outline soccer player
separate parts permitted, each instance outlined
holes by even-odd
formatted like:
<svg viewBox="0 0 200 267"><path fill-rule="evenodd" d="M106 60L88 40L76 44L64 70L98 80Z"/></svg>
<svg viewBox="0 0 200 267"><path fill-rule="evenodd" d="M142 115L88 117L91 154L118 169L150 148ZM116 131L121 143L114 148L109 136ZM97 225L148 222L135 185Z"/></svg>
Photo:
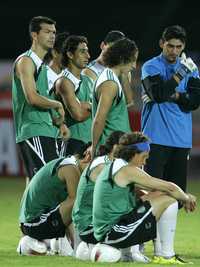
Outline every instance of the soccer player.
<svg viewBox="0 0 200 267"><path fill-rule="evenodd" d="M75 154L67 158L61 158L50 161L37 172L32 179L25 191L21 200L19 221L21 230L24 235L20 240L17 251L22 255L41 254L47 254L47 247L44 241L47 239L60 238L64 237L68 228L71 223L71 213L75 198L80 175L90 160L85 154L88 144L85 144L77 150Z"/></svg>
<svg viewBox="0 0 200 267"><path fill-rule="evenodd" d="M67 154L73 154L74 149L83 143L91 141L91 125L92 121L91 114L91 93L93 85L93 82L88 76L80 74L87 64L90 57L88 50L88 42L85 36L70 35L67 39L64 44L63 48L62 57L62 63L65 68L61 76L57 80L55 84L55 93L60 100L64 103L66 114L65 121L71 132L71 137L68 141L67 148Z"/></svg>
<svg viewBox="0 0 200 267"><path fill-rule="evenodd" d="M104 145L100 146L97 158L90 162L89 166L85 169L81 176L77 191L76 199L74 205L72 215L73 222L82 242L79 245L76 252L76 257L83 260L90 260L90 252L93 244L97 244L97 240L94 237L93 233L92 218L93 194L95 182L99 174L103 168L105 164L109 163L113 158L113 152L115 147L118 143L120 138L124 133L120 131L116 131L111 133Z"/></svg>
<svg viewBox="0 0 200 267"><path fill-rule="evenodd" d="M62 49L64 42L70 34L67 32L64 32L56 34L55 43L53 48L49 50L44 59L45 63L48 64L47 69L48 86L49 94L53 99L54 97L53 91L55 82L59 77L63 69L62 62ZM60 134L58 139L57 140L59 155L59 156L63 156L65 155L66 147L66 141L69 139L70 135L70 131L67 127L66 124L63 123L59 126L60 130Z"/></svg>
<svg viewBox="0 0 200 267"><path fill-rule="evenodd" d="M125 36L123 32L117 30L113 30L113 31L108 32L106 36L100 45L101 51L101 52L97 59L91 61L86 67L83 71L83 73L84 73L90 77L95 81L106 67L106 65L104 61L103 56L104 53L107 49L109 47L116 41L117 41L120 39L125 38Z"/></svg>
<svg viewBox="0 0 200 267"><path fill-rule="evenodd" d="M113 162L106 165L100 174L95 184L93 199L93 218L94 236L99 243L92 250L91 255L92 261L118 261L122 257L119 248L124 248L153 239L156 235L156 222L161 241L161 256L157 259L157 263L176 264L181 264L182 260L175 256L174 247L174 238L176 226L176 221L178 209L178 201L181 201L186 211L194 211L196 204L196 199L193 195L184 193L182 189L175 184L171 182L164 181L149 175L139 168L144 165L148 157L150 148L148 138L139 132L125 134L120 138L118 146L115 151L114 156L116 158ZM135 195L134 187L145 189L152 192L142 196L138 199Z"/></svg>
<svg viewBox="0 0 200 267"><path fill-rule="evenodd" d="M138 49L134 41L127 38L124 38L117 41L111 46L107 49L103 56L104 61L107 67L100 75L96 81L93 94L93 116L94 118L92 126L92 156L94 156L96 150L99 145L105 143L106 138L108 137L111 132L119 130L126 132L131 132L130 128L128 114L125 97L122 88L121 84L119 80L119 75L126 74L132 70L136 66L136 62L138 55Z"/></svg>
<svg viewBox="0 0 200 267"><path fill-rule="evenodd" d="M19 56L15 61L13 68L12 96L14 120L16 135L16 141L20 150L28 177L30 178L44 165L49 161L58 157L56 139L59 133L59 128L53 124L50 110L55 110L60 118L60 122L63 122L64 118L64 110L62 104L58 101L50 99L48 95L47 72L47 68L43 61L44 57L48 50L54 46L56 30L55 26L56 22L49 18L40 16L32 18L29 25L29 29L32 42L31 48L26 52Z"/></svg>
<svg viewBox="0 0 200 267"><path fill-rule="evenodd" d="M107 48L111 46L112 44L120 39L125 38L125 34L122 32L118 30L113 30L109 31L104 39L100 44L101 52L97 59L91 61L86 67L83 71L83 73L87 75L93 79L95 81L106 67L106 62L104 62L103 54L106 52ZM133 91L131 87L131 78L132 80L131 72L128 73L120 75L119 79L122 85L124 92L128 108L132 106L134 104L133 97Z"/></svg>
<svg viewBox="0 0 200 267"><path fill-rule="evenodd" d="M52 90L54 83L57 79L61 73L63 69L62 62L62 51L63 45L69 34L68 32L62 32L57 34L56 34L54 46L53 48L49 50L45 57L44 61L48 64L47 75L48 79L49 93Z"/></svg>

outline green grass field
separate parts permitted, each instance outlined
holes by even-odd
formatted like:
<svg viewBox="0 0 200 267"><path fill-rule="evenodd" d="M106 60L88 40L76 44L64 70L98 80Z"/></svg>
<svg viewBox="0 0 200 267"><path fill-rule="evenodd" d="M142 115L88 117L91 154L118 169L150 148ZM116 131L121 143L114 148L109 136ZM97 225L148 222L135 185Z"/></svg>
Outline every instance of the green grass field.
<svg viewBox="0 0 200 267"><path fill-rule="evenodd" d="M69 257L49 256L34 256L30 257L22 256L18 256L16 252L16 247L20 237L20 232L18 226L18 215L20 199L24 189L25 184L24 179L18 178L0 178L0 255L0 267L16 267L30 266L42 267L46 266L51 267L72 266L81 267L98 265L99 266L108 266L108 264L94 264L90 262L82 262ZM175 244L176 252L188 260L192 261L196 266L200 266L200 207L199 209L200 201L200 182L194 180L189 182L188 191L194 194L198 197L198 206L196 211L192 214L186 214L183 210L179 213L178 221ZM117 267L134 265L145 266L145 264L125 263L118 263L116 264L109 264L109 266L117 266ZM152 246L151 242L148 242L145 247L146 253L149 257L152 255ZM148 264L150 266L158 266L160 265Z"/></svg>

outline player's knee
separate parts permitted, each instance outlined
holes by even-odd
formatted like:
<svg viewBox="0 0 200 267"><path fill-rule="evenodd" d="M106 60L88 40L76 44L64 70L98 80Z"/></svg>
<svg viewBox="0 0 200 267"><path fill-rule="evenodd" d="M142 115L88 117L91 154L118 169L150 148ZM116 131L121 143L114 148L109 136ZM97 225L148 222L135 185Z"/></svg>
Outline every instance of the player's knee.
<svg viewBox="0 0 200 267"><path fill-rule="evenodd" d="M172 204L178 201L175 200L175 199L169 196L165 195L161 196L157 198L150 201L153 208L153 213L156 217L157 221L158 220L162 213Z"/></svg>
<svg viewBox="0 0 200 267"><path fill-rule="evenodd" d="M162 204L164 209L168 208L170 205L178 201L173 198L169 196L165 196L167 197L163 198L163 203Z"/></svg>

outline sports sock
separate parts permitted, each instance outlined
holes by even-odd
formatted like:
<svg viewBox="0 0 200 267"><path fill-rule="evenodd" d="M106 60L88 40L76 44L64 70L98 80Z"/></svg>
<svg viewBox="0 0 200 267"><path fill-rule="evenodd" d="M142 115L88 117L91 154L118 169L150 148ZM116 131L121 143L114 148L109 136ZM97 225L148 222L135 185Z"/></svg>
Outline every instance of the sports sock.
<svg viewBox="0 0 200 267"><path fill-rule="evenodd" d="M163 257L171 257L175 255L174 248L174 239L176 227L177 217L178 207L178 203L177 201L172 204L164 211L159 220L157 223L158 232L160 237L161 245L161 253Z"/></svg>
<svg viewBox="0 0 200 267"><path fill-rule="evenodd" d="M81 242L81 240L79 236L79 234L76 228L74 228L74 251L75 253L78 247Z"/></svg>
<svg viewBox="0 0 200 267"><path fill-rule="evenodd" d="M154 252L154 256L161 256L162 255L161 252L161 245L160 238L158 230L158 226L157 228L157 237L153 240Z"/></svg>

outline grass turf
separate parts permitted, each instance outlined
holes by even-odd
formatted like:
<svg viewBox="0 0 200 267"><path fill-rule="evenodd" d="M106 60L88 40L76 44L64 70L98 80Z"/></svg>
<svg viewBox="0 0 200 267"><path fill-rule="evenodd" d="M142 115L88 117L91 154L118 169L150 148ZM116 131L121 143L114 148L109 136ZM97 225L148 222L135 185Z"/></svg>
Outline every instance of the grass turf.
<svg viewBox="0 0 200 267"><path fill-rule="evenodd" d="M0 267L10 267L8 266L16 267L33 266L42 267L46 266L51 267L72 266L81 267L98 265L103 266L108 266L108 264L94 264L90 262L82 262L70 257L48 256L34 256L30 257L22 256L18 256L16 252L16 248L21 234L18 227L18 216L20 199L24 190L25 180L21 178L2 178L1 176L0 181L0 241ZM188 186L188 191L194 194L198 197L198 206L196 211L190 215L181 210L179 214L175 242L175 246L176 252L182 256L187 260L192 261L196 266L200 266L200 214L199 210L200 198L200 182L196 180L190 180ZM152 243L148 242L145 246L145 251L148 256L152 256ZM123 266L138 265L134 263L118 263L114 264L109 264L110 267L115 266L119 267ZM157 266L159 265L149 264L149 266ZM141 267L147 264L139 264Z"/></svg>

